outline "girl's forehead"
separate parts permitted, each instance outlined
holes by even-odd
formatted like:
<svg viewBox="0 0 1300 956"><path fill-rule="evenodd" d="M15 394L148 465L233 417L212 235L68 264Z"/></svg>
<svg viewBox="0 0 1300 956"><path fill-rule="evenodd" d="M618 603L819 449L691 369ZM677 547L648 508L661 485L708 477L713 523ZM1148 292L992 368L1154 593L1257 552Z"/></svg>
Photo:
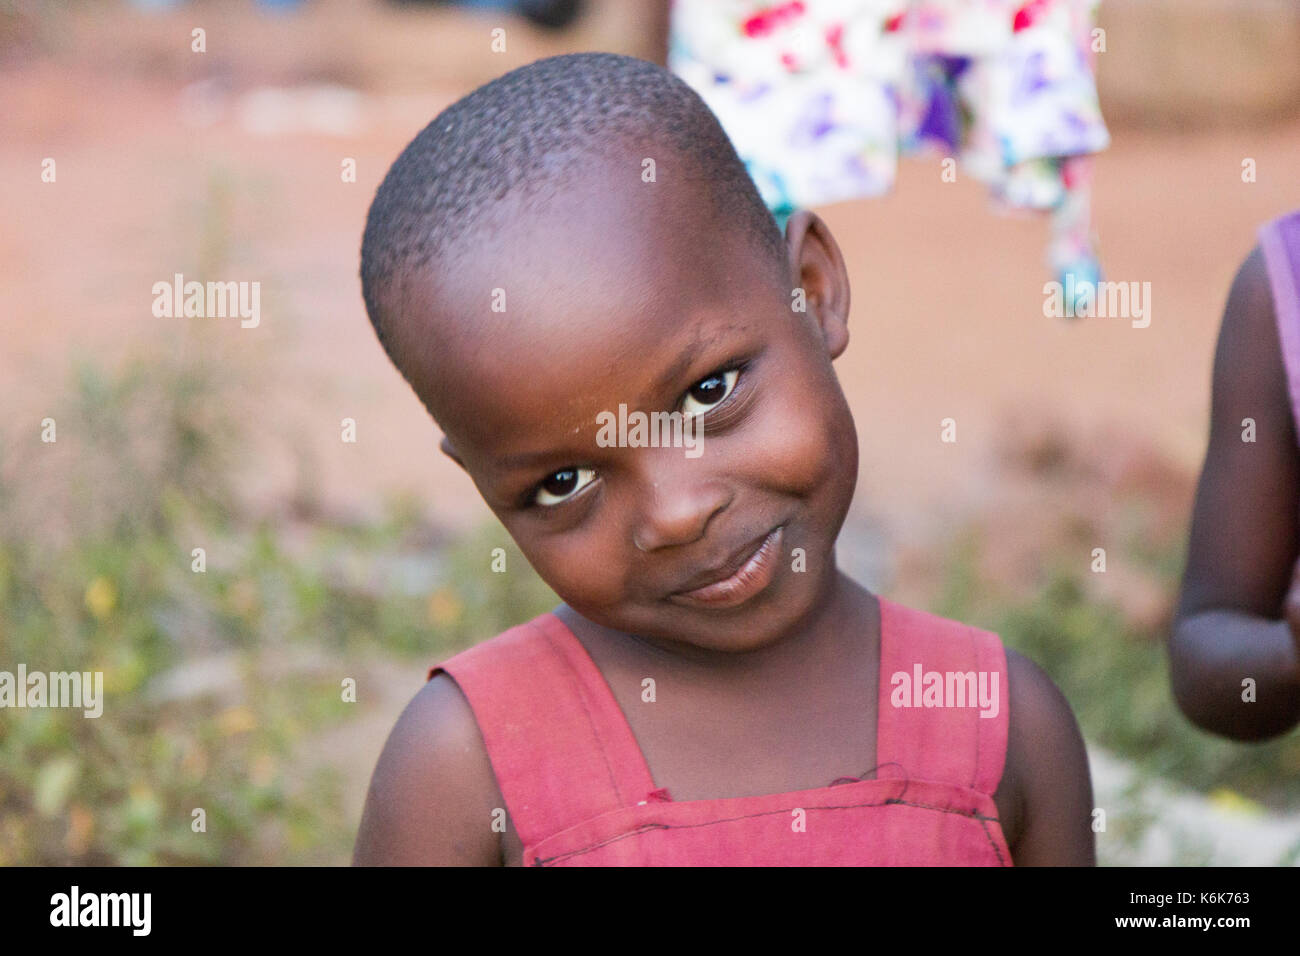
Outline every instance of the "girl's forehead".
<svg viewBox="0 0 1300 956"><path fill-rule="evenodd" d="M699 367L701 362L729 360L733 351L755 343L762 335L763 318L760 310L750 309L740 315L716 304L661 312L613 312L598 322L579 320L549 324L529 322L486 332L478 346L466 349L468 360L452 371L467 405L478 420L506 428L510 422L536 426L551 424L561 428L582 424L607 406L659 404L670 394L690 386L690 375L704 375L714 369Z"/></svg>
<svg viewBox="0 0 1300 956"><path fill-rule="evenodd" d="M757 252L745 218L720 216L707 182L692 178L647 184L641 181L635 163L594 163L566 180L563 187L543 195L505 198L459 251L455 272L447 280L465 279L472 309L482 304L485 290L501 293L492 307L507 313L545 303L564 304L574 299L606 308L626 307L647 298L681 296L701 291L724 295L730 286L762 280L773 264ZM522 298L517 306L509 301L512 296Z"/></svg>
<svg viewBox="0 0 1300 956"><path fill-rule="evenodd" d="M594 179L543 202L509 209L451 263L415 281L413 329L422 323L440 344L411 351L425 367L416 374L456 421L454 428L509 430L513 425L575 427L594 405L648 400L647 392L707 341L784 313L789 320L788 293L738 224L713 222L713 204L696 196L698 183L659 190L618 188L606 179Z"/></svg>

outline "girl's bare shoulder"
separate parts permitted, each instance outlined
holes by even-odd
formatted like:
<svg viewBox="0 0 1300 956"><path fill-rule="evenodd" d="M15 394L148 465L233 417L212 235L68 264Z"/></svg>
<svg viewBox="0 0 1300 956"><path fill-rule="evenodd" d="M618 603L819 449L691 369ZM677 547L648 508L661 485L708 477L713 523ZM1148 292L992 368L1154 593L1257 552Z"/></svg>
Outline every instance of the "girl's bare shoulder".
<svg viewBox="0 0 1300 956"><path fill-rule="evenodd" d="M1048 675L1031 660L1007 648L1009 722L1006 761L1002 781L994 797L1015 865L1093 865L1095 861L1091 780L1084 741L1068 701Z"/></svg>
<svg viewBox="0 0 1300 956"><path fill-rule="evenodd" d="M498 865L501 861L501 835L492 827L494 810L504 807L481 734L468 701L452 679L443 672L426 683L412 698L391 732L373 774L354 853L353 865Z"/></svg>

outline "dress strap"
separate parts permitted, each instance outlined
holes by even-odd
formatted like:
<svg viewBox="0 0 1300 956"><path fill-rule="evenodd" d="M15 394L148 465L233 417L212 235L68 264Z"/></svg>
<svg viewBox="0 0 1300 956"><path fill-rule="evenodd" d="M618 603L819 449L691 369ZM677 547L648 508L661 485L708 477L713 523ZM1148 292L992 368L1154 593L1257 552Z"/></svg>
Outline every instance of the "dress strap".
<svg viewBox="0 0 1300 956"><path fill-rule="evenodd" d="M1009 719L1009 700L1005 651L998 635L881 599L881 669L879 683L877 751L877 776L939 781L994 795L1004 770Z"/></svg>
<svg viewBox="0 0 1300 956"><path fill-rule="evenodd" d="M608 685L584 647L558 617L549 612L467 650L430 669L429 679L442 671L451 676L469 702L512 821L525 847L597 815L648 800L654 788L647 764Z"/></svg>
<svg viewBox="0 0 1300 956"><path fill-rule="evenodd" d="M1300 434L1300 210L1265 223L1258 230L1260 245L1267 267L1280 345L1287 381L1293 418Z"/></svg>

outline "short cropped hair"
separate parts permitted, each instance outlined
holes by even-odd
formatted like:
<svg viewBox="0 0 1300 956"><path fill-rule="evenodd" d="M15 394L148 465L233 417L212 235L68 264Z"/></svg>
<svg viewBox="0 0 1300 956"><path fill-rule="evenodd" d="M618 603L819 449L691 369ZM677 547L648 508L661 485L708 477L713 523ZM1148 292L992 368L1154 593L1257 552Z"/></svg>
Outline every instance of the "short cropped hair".
<svg viewBox="0 0 1300 956"><path fill-rule="evenodd" d="M706 182L720 223L746 231L757 249L771 256L774 264L785 260L784 237L727 136L701 97L673 73L648 61L611 53L578 53L545 58L514 70L482 86L443 110L399 155L379 187L368 214L361 250L361 281L367 313L389 358L407 376L397 349L389 308L394 280L454 252L458 244L483 227L484 216L494 204L512 194L527 198L564 184L566 157L598 152L623 139L663 143L692 168L692 175Z"/></svg>

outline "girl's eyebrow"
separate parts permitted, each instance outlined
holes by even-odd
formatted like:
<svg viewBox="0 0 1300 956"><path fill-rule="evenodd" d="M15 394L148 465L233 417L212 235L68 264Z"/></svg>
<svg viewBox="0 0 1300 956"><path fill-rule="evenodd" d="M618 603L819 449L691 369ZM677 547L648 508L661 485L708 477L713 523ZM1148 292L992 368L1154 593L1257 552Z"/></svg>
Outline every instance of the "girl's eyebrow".
<svg viewBox="0 0 1300 956"><path fill-rule="evenodd" d="M498 466L504 470L516 470L535 467L545 460L557 457L560 453L553 449L542 449L542 450L518 453L513 455L505 456L498 460Z"/></svg>
<svg viewBox="0 0 1300 956"><path fill-rule="evenodd" d="M699 334L684 348L680 352L663 374L656 378L652 386L653 390L659 392L665 391L679 381L684 374L688 371L698 357L699 352L719 340L727 329L715 331L707 338Z"/></svg>
<svg viewBox="0 0 1300 956"><path fill-rule="evenodd" d="M701 346L698 338L681 351L665 372L655 379L652 388L656 391L663 391L670 387L690 368Z"/></svg>

